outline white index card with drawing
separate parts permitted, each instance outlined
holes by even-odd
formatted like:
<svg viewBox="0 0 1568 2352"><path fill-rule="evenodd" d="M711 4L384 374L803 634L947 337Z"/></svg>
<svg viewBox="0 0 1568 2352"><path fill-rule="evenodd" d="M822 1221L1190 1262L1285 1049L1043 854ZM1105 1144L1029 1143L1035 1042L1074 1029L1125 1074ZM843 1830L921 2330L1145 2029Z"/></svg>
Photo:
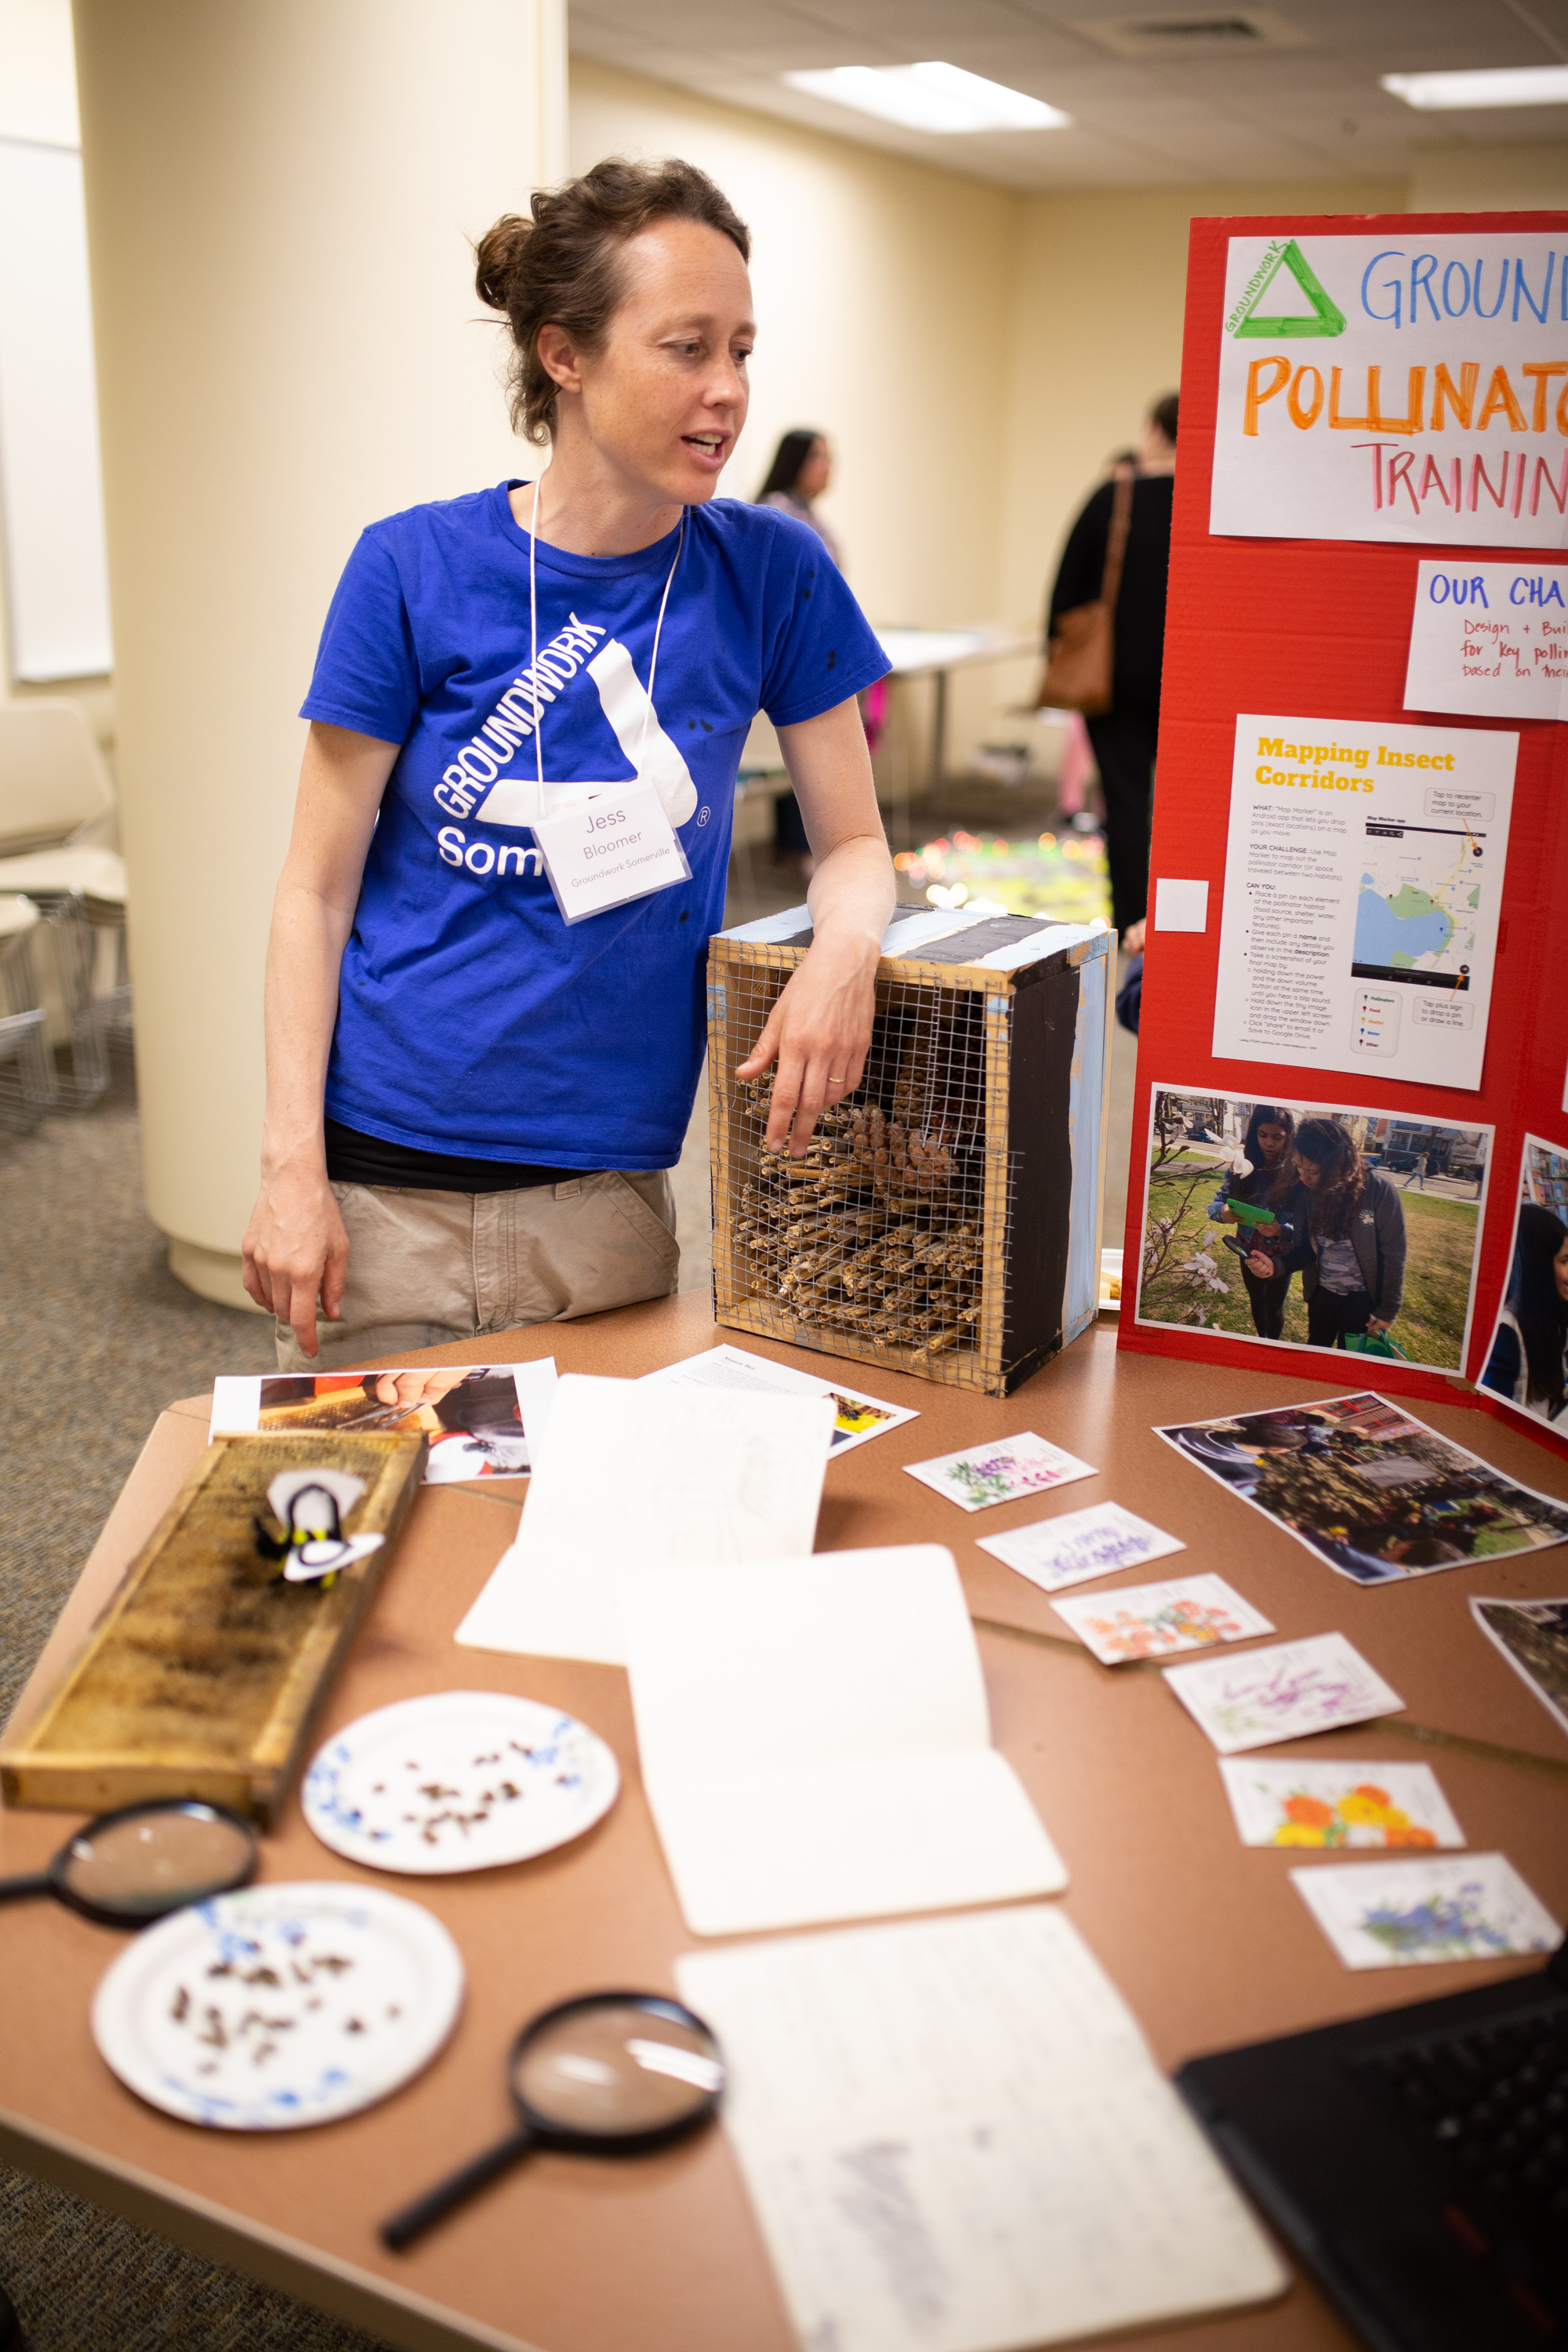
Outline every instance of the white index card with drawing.
<svg viewBox="0 0 1568 2352"><path fill-rule="evenodd" d="M697 1934L723 1934L993 1901L1059 1891L1067 1874L1012 1766L994 1748L978 1654L953 1557L942 1546L916 1545L830 1554L736 1570L671 1569L638 1581L623 1613L643 1780L685 1918Z"/></svg>
<svg viewBox="0 0 1568 2352"><path fill-rule="evenodd" d="M1006 2352L1259 2302L1283 2292L1288 2275L1175 2090L1159 2073L1131 2012L1071 1923L1055 1907L1029 1906L946 1919L871 1927L684 1956L675 1963L680 1994L719 2034L730 2074L724 2116L800 2344L847 2352Z"/></svg>
<svg viewBox="0 0 1568 2352"><path fill-rule="evenodd" d="M732 1392L570 1374L559 1381L546 1444L532 1476L518 1534L455 1634L462 1646L624 1664L619 1618L624 1596L647 1571L671 1562L730 1565L810 1553L837 1413L832 1398Z"/></svg>

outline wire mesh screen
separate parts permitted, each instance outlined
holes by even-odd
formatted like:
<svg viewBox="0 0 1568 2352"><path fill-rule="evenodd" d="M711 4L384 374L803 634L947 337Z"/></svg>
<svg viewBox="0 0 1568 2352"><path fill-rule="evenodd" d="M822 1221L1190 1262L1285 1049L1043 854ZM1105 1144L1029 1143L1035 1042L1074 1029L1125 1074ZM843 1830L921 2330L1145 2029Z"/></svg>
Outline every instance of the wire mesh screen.
<svg viewBox="0 0 1568 2352"><path fill-rule="evenodd" d="M716 1307L724 1321L946 1381L993 1389L998 1385L1011 1189L1006 1132L1006 1003L973 986L900 977L896 964L879 974L873 1043L857 1091L820 1118L804 1161L764 1149L774 1074L747 1084L731 1074L749 1055L794 965L757 958L716 968L713 1072Z"/></svg>

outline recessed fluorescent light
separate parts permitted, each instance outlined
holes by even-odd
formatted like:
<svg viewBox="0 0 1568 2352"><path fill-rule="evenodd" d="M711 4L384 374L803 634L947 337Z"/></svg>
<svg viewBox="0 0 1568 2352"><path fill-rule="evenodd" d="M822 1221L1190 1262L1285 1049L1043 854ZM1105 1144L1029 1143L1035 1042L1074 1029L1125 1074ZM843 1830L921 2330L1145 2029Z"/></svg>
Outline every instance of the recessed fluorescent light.
<svg viewBox="0 0 1568 2352"><path fill-rule="evenodd" d="M828 101L919 131L943 133L1066 127L1070 116L1030 96L939 60L887 68L854 67L785 73L785 84Z"/></svg>
<svg viewBox="0 0 1568 2352"><path fill-rule="evenodd" d="M1568 103L1568 65L1528 68L1381 76L1381 86L1415 108L1425 110L1479 109Z"/></svg>

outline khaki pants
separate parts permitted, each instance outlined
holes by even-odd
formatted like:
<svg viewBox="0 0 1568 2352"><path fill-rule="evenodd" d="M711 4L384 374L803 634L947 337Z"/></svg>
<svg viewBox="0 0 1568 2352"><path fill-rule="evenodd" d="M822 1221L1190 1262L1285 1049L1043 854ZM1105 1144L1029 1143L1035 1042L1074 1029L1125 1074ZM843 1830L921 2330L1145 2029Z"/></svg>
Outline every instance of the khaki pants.
<svg viewBox="0 0 1568 2352"><path fill-rule="evenodd" d="M539 1187L478 1194L335 1183L332 1187L351 1244L340 1320L318 1320L319 1357L306 1358L287 1325L275 1326L279 1370L324 1370L527 1325L570 1319L673 1293L679 1264L672 1195L666 1172L604 1172Z"/></svg>

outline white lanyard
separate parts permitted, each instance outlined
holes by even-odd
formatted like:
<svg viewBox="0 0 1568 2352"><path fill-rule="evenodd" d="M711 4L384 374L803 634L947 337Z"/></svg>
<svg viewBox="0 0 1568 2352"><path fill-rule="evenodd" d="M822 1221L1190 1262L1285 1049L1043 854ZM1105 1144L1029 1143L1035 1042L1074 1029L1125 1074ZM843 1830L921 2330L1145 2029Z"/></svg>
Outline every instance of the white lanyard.
<svg viewBox="0 0 1568 2352"><path fill-rule="evenodd" d="M657 716L654 708L655 683L663 618L683 546L687 509L683 505L675 553L664 586L657 615L647 690L647 704L642 714L640 749L645 749L650 717ZM537 530L542 477L534 482L530 530L530 557L531 676L538 679L536 560ZM534 733L541 812L544 808L542 755L542 704L535 701Z"/></svg>
<svg viewBox="0 0 1568 2352"><path fill-rule="evenodd" d="M626 787L605 787L573 810L549 818L543 814L545 781L542 761L542 701L533 698L539 814L530 821L562 919L569 924L691 878L689 865L655 784L642 781L649 726L658 724L653 699L662 623L684 542L686 511L683 506L677 546L659 603L635 764L638 776ZM538 678L536 556L540 481L535 479L530 532L531 677Z"/></svg>

